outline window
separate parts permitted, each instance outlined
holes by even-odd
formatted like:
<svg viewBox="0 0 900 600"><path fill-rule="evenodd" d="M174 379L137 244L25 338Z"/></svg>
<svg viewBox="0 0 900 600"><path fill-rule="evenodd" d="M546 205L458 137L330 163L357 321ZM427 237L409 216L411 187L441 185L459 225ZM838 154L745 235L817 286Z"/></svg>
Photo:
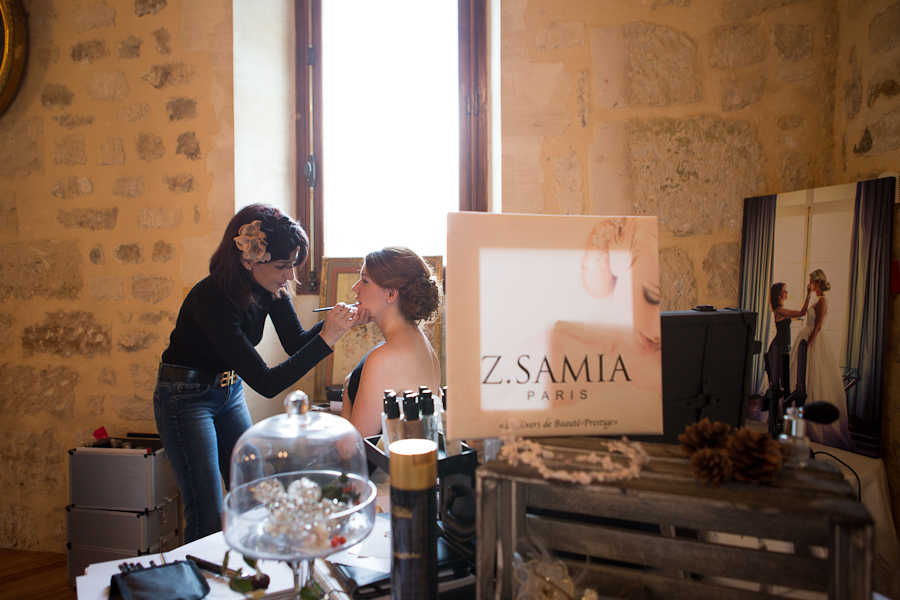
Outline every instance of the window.
<svg viewBox="0 0 900 600"><path fill-rule="evenodd" d="M388 146L398 119L410 119L419 131L425 130L444 139L458 138L458 159L446 153L457 151L449 141L428 149L430 164L452 162L458 166L458 203L450 209L487 210L487 129L486 0L458 0L456 14L431 17L448 21L456 17L459 38L444 37L448 44L458 42L458 106L429 114L421 106L429 100L420 98L404 106L405 92L398 92L381 108L363 92L353 92L350 103L341 108L328 99L333 88L338 101L349 93L339 91L338 80L323 73L322 63L340 65L325 58L330 43L338 43L343 34L353 41L349 62L341 69L361 66L368 57L377 56L377 77L385 79L394 74L403 78L424 67L410 63L428 51L419 51L414 42L402 53L390 48L391 42L359 41L364 31L353 33L354 21L366 23L382 38L392 37L389 28L371 23L374 16L361 14L369 6L385 15L388 3L357 2L329 0L324 8L321 0L296 0L297 53L297 216L308 230L313 250L307 272L298 275L307 292L316 293L327 230L324 222L339 219L341 198L361 194L347 185L355 179L347 174L359 173L355 180L365 182L367 212L379 207L383 213L407 216L391 220L392 227L406 227L420 221L421 213L410 213L410 209L388 204L397 196L418 198L417 202L430 203L430 189L454 187L451 179L423 171L429 166L416 165ZM417 7L430 3L410 2L404 11L417 22L400 26L419 31L434 27L433 37L440 39L440 21L430 26ZM365 212L346 208L348 219L372 227ZM353 144L353 135L373 141L377 144L354 158L353 154L363 144ZM453 122L453 108L458 116L458 136L439 130L442 123ZM448 95L453 88L445 79L420 86L429 90L443 85ZM348 137L341 138L339 123L345 114L351 123ZM342 11L349 15L344 28L329 28L328 23L341 18ZM356 76L349 89L365 89L367 85ZM356 255L374 249L371 243L363 242ZM384 118L358 111L360 107L380 112ZM383 236L377 244L392 243L398 240ZM363 125L352 125L353 117L361 117ZM448 208L438 208L441 223ZM404 242L425 254L415 242ZM325 43L323 48L323 19L325 23ZM375 66L362 67L371 73ZM366 117L374 124L365 127ZM329 90L324 94L323 79Z"/></svg>

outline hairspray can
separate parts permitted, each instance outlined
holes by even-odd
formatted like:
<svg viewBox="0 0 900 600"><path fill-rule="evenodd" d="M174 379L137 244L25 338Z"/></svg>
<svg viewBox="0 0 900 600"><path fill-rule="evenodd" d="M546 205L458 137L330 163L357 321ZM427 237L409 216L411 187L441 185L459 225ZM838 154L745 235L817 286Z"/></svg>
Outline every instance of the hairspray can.
<svg viewBox="0 0 900 600"><path fill-rule="evenodd" d="M391 600L438 599L437 569L437 503L436 492L437 470L437 447L433 441L422 439L405 439L390 444L390 481L392 554L391 591Z"/></svg>

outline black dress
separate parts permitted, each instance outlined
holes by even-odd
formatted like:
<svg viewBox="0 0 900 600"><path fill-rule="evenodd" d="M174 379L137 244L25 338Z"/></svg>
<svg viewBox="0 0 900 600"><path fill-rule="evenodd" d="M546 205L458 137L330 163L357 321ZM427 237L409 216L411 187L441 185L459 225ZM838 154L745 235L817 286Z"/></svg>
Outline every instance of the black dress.
<svg viewBox="0 0 900 600"><path fill-rule="evenodd" d="M769 347L770 354L774 345L781 345L780 353L790 353L791 346L790 331L790 327L792 319L786 318L775 322L776 328L776 333Z"/></svg>

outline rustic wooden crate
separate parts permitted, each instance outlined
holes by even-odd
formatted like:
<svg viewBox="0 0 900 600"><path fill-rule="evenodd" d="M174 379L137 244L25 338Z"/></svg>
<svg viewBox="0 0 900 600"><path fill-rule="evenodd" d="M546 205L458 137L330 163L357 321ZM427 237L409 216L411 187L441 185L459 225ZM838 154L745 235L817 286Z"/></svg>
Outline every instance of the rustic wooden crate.
<svg viewBox="0 0 900 600"><path fill-rule="evenodd" d="M626 598L707 599L730 598L743 600L780 597L788 588L801 597L871 600L873 557L873 521L833 463L818 460L804 468L783 468L773 485L756 485L733 482L716 487L703 484L692 477L688 460L677 445L643 444L651 459L638 480L584 486L543 479L534 469L497 460L481 466L476 473L478 599L514 598L513 554L527 549L529 536L535 535L554 555L562 558L579 587L589 586L603 595ZM606 444L598 438L546 438L538 440L546 447L567 457L590 450L605 454ZM551 468L563 468L564 462L546 461Z"/></svg>

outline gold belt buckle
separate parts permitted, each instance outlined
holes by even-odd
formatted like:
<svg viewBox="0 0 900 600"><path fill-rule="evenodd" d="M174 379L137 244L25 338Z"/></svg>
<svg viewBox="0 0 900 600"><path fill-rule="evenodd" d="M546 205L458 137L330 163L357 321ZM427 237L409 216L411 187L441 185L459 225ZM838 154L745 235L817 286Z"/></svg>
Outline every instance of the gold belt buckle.
<svg viewBox="0 0 900 600"><path fill-rule="evenodd" d="M222 373L217 383L218 387L224 387L232 385L237 382L238 376L234 370L230 370Z"/></svg>

